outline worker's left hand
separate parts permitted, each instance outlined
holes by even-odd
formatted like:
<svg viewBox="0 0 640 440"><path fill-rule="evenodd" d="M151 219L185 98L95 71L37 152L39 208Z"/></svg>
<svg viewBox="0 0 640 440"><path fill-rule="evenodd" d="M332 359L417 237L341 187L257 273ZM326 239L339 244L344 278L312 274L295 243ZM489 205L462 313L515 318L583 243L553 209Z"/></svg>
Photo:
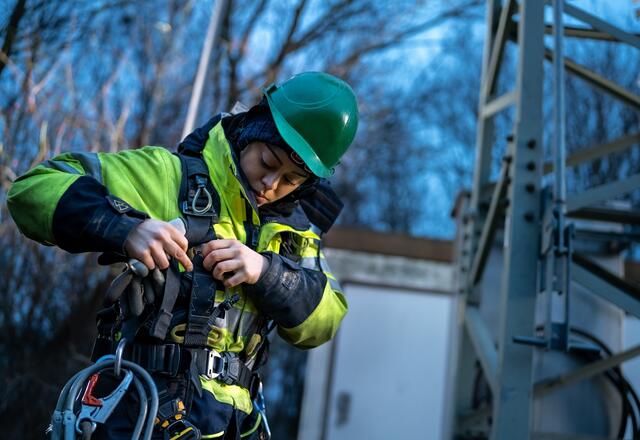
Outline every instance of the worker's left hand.
<svg viewBox="0 0 640 440"><path fill-rule="evenodd" d="M258 280L266 263L265 258L260 254L254 251L237 240L229 239L218 239L206 243L202 245L201 251L204 258L203 267L207 270L212 271L213 277L224 282L225 287L231 287L236 286L242 283L255 284Z"/></svg>

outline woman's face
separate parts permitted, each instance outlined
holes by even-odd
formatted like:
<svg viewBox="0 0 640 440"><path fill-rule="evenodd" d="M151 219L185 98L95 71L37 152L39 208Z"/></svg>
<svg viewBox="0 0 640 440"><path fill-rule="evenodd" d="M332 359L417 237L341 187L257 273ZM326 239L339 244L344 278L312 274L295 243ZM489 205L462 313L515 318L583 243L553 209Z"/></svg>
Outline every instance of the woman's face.
<svg viewBox="0 0 640 440"><path fill-rule="evenodd" d="M273 202L282 198L294 191L309 177L308 173L294 163L282 148L262 142L251 142L240 154L240 165L254 194L258 206Z"/></svg>

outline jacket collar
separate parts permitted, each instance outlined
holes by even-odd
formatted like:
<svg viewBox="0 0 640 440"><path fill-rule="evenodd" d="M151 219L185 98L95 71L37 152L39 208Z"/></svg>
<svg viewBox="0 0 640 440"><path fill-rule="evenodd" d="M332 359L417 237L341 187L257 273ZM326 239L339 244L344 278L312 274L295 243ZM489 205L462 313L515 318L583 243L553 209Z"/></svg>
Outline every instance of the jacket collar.
<svg viewBox="0 0 640 440"><path fill-rule="evenodd" d="M255 212L257 212L261 223L274 222L290 226L297 230L306 230L310 228L310 223L306 215L300 206L298 200L285 200L258 208L254 195L240 166L237 155L230 143L221 121L211 129L202 153L210 172L212 181L216 182L223 191L235 192L240 189L243 195L251 204Z"/></svg>

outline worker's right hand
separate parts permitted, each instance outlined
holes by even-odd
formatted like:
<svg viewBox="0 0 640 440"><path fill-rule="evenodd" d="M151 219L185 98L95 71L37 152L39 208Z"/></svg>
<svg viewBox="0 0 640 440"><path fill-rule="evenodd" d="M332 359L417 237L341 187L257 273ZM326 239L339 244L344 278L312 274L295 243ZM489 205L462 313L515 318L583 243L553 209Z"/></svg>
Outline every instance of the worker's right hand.
<svg viewBox="0 0 640 440"><path fill-rule="evenodd" d="M154 269L156 266L161 269L165 269L169 267L169 261L168 256L176 258L187 271L191 271L193 267L191 261L186 253L188 246L188 242L183 233L167 222L151 219L147 219L135 227L129 234L125 242L124 247L127 255L140 261L150 269Z"/></svg>

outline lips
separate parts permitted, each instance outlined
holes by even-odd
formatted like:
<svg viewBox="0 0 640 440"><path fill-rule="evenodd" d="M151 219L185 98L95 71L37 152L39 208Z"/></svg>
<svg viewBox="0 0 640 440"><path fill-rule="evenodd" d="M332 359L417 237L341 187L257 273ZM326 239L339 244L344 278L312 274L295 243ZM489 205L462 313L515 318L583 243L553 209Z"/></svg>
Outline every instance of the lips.
<svg viewBox="0 0 640 440"><path fill-rule="evenodd" d="M269 202L269 200L265 197L259 193L255 191L253 191L255 197L258 204L264 204Z"/></svg>

